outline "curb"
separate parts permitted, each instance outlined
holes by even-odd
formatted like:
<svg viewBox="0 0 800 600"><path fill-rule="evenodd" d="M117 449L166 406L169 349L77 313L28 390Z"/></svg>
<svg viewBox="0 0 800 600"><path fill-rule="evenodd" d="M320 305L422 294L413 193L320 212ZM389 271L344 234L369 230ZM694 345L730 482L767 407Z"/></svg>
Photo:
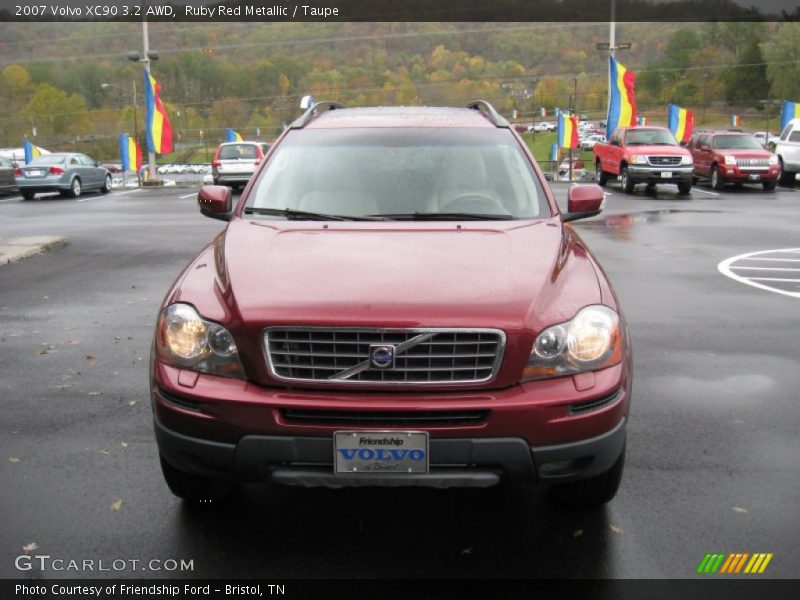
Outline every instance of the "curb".
<svg viewBox="0 0 800 600"><path fill-rule="evenodd" d="M19 237L12 237L0 238L0 266L16 262L28 257L53 250L63 246L69 243L68 238L59 236L21 236Z"/></svg>

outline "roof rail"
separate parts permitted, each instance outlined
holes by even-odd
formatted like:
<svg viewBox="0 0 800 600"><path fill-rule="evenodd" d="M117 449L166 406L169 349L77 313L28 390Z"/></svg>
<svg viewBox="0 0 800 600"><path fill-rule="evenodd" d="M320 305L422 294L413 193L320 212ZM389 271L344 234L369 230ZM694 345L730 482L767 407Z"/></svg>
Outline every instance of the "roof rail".
<svg viewBox="0 0 800 600"><path fill-rule="evenodd" d="M321 101L312 104L303 114L290 125L290 128L295 129L303 128L321 112L338 109L345 108L344 104L332 101Z"/></svg>
<svg viewBox="0 0 800 600"><path fill-rule="evenodd" d="M467 106L468 109L478 110L482 114L494 125L499 128L509 128L510 126L507 120L499 114L489 101L479 99L471 102Z"/></svg>

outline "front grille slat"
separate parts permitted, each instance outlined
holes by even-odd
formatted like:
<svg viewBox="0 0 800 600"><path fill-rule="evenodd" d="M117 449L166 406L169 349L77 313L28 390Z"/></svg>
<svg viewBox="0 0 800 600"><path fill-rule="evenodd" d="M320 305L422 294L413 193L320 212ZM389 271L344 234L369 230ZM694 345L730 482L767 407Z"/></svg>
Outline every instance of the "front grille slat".
<svg viewBox="0 0 800 600"><path fill-rule="evenodd" d="M488 411L380 411L339 411L325 410L285 409L281 413L286 421L294 423L331 425L400 426L468 425L484 422L488 417Z"/></svg>
<svg viewBox="0 0 800 600"><path fill-rule="evenodd" d="M681 164L682 158L681 156L649 156L648 159L650 166L655 166L659 167L664 166L677 166Z"/></svg>
<svg viewBox="0 0 800 600"><path fill-rule="evenodd" d="M505 335L501 330L487 329L382 329L298 327L272 327L264 331L264 343L268 367L272 375L281 380L299 382L325 382L332 385L371 384L396 386L406 384L428 384L435 385L489 382L497 374L505 347ZM338 374L369 361L370 345L388 345L397 346L421 334L433 334L433 336L395 355L394 366L383 369L372 365L344 379L336 379Z"/></svg>

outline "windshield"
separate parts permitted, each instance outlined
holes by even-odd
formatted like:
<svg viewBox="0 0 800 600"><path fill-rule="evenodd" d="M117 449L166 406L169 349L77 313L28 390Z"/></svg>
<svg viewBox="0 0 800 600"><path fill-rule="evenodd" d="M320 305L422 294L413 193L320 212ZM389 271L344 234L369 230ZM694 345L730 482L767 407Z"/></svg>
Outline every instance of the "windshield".
<svg viewBox="0 0 800 600"><path fill-rule="evenodd" d="M714 137L713 142L713 147L717 149L754 149L763 150L763 147L754 137L746 135L719 135Z"/></svg>
<svg viewBox="0 0 800 600"><path fill-rule="evenodd" d="M637 129L633 130L628 130L626 136L626 145L664 145L677 146L678 143L670 131L665 129Z"/></svg>
<svg viewBox="0 0 800 600"><path fill-rule="evenodd" d="M66 155L62 154L49 154L45 155L41 155L32 159L29 164L60 164L65 161Z"/></svg>
<svg viewBox="0 0 800 600"><path fill-rule="evenodd" d="M257 213L266 209L291 210L352 217L383 216L390 218L407 218L462 213L486 215L490 218L533 218L551 216L544 193L527 158L512 135L506 129L430 128L352 128L348 129L310 129L289 132L272 156L247 200L247 211Z"/></svg>

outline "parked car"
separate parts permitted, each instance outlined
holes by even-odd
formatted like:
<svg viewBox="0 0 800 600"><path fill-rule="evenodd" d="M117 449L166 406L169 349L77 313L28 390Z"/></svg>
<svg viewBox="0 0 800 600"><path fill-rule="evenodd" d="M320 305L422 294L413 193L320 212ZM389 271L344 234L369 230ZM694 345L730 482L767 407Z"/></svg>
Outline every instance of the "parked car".
<svg viewBox="0 0 800 600"><path fill-rule="evenodd" d="M269 145L257 142L232 142L221 144L215 153L212 163L212 174L215 185L226 185L237 188L244 186L250 179L269 149Z"/></svg>
<svg viewBox="0 0 800 600"><path fill-rule="evenodd" d="M15 168L13 164L9 159L0 156L0 193L9 193L17 191L17 187L15 179Z"/></svg>
<svg viewBox="0 0 800 600"><path fill-rule="evenodd" d="M629 194L633 193L635 185L641 183L651 186L661 183L676 183L681 194L689 194L693 181L693 163L691 153L679 144L668 128L649 126L619 127L608 143L596 143L593 152L598 184L602 186L606 184L610 176L618 176L624 193Z"/></svg>
<svg viewBox="0 0 800 600"><path fill-rule="evenodd" d="M167 164L165 165L159 166L157 169L157 173L160 174L165 174L174 173L175 166L172 164Z"/></svg>
<svg viewBox="0 0 800 600"><path fill-rule="evenodd" d="M693 157L695 178L708 179L715 190L722 190L727 183L758 183L767 191L774 191L780 172L778 157L764 148L755 137L747 133L731 131L696 131L687 146Z"/></svg>
<svg viewBox="0 0 800 600"><path fill-rule="evenodd" d="M580 145L582 150L587 151L592 150L597 143L606 143L607 141L604 135L595 133L588 136L581 141Z"/></svg>
<svg viewBox="0 0 800 600"><path fill-rule="evenodd" d="M122 172L122 168L121 164L117 163L103 163L101 166L107 169L110 173L114 174Z"/></svg>
<svg viewBox="0 0 800 600"><path fill-rule="evenodd" d="M36 193L57 191L66 196L79 197L84 191L97 190L103 193L107 193L111 190L112 178L108 170L86 155L78 153L51 153L34 158L30 163L15 170L15 180L21 194L25 200L33 199Z"/></svg>
<svg viewBox="0 0 800 600"><path fill-rule="evenodd" d="M599 505L613 498L622 475L632 372L629 339L616 297L603 271L568 222L600 213L604 194L596 184L569 188L566 214L562 212L524 140L487 102L475 102L467 109L422 107L345 108L332 102L316 103L283 133L235 206L230 187L206 186L197 194L201 213L229 224L184 270L165 297L156 328L150 387L158 447L165 480L175 495L193 501L224 497L233 481L264 481L303 486L490 486L500 482L549 484L557 498L574 505Z"/></svg>
<svg viewBox="0 0 800 600"><path fill-rule="evenodd" d="M779 140L775 143L774 152L778 158L781 173L780 182L784 185L791 185L796 181L797 175L800 170L800 119L793 119L786 126L781 133Z"/></svg>
<svg viewBox="0 0 800 600"><path fill-rule="evenodd" d="M753 137L757 139L761 145L770 150L770 146L776 143L780 140L780 137L764 131L761 131L753 133Z"/></svg>

